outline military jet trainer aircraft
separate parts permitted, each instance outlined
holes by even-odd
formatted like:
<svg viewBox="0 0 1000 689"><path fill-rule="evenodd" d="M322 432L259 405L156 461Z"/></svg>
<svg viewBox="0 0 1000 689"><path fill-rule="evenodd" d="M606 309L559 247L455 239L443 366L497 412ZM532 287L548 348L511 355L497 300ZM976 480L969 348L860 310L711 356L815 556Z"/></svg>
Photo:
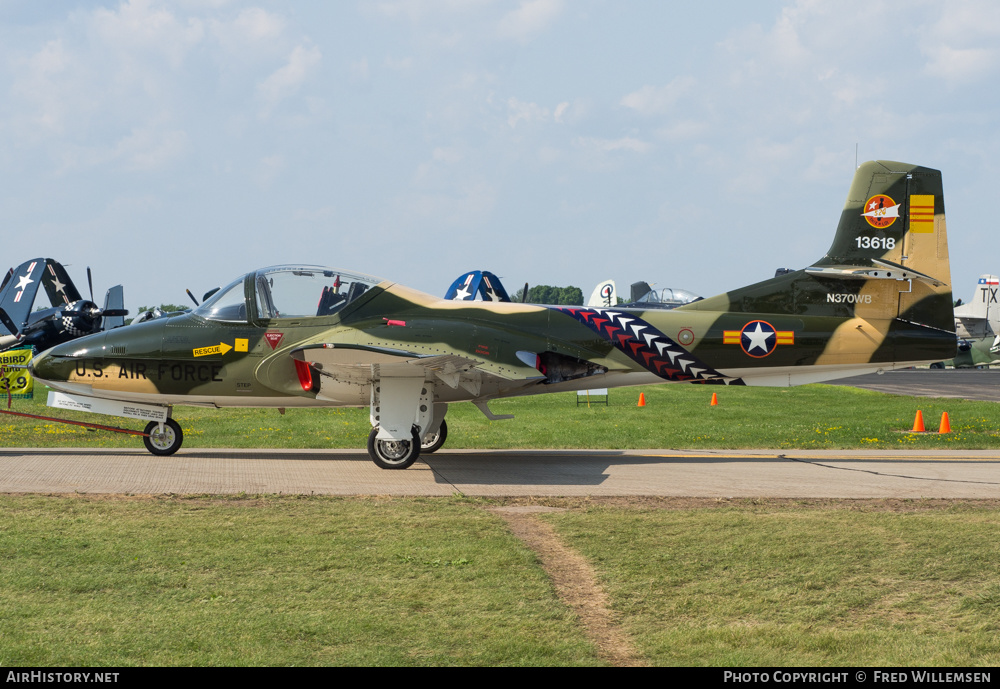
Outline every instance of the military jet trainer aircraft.
<svg viewBox="0 0 1000 689"><path fill-rule="evenodd" d="M372 428L367 445L372 461L386 469L408 468L421 452L437 449L446 436L445 413L449 404L468 400L494 420L486 403L495 398L602 387L671 382L781 386L802 384L952 358L956 348L941 173L924 167L885 161L864 163L857 169L830 250L810 267L671 310L653 310L445 301L389 281L326 268L299 266L268 267L236 279L190 314L138 324L57 346L33 361L33 376L55 389L49 403L148 420L146 446L156 454L171 454L182 444L182 430L170 416L172 405L248 407L369 406Z"/></svg>
<svg viewBox="0 0 1000 689"><path fill-rule="evenodd" d="M0 289L0 320L10 333L0 336L0 351L17 346L33 346L40 351L82 336L121 326L128 312L124 309L123 290L121 284L108 289L103 310L93 302L93 292L90 268L87 272L92 300L83 299L63 266L52 259L36 258L25 262L9 273ZM52 308L31 311L40 286L44 286Z"/></svg>

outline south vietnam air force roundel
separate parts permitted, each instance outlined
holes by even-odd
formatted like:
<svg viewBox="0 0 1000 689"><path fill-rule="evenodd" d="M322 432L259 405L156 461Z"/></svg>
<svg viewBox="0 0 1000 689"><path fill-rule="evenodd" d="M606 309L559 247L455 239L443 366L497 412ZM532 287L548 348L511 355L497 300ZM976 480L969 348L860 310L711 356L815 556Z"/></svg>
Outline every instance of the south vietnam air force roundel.
<svg viewBox="0 0 1000 689"><path fill-rule="evenodd" d="M754 358L764 358L773 352L779 344L786 345L794 344L794 331L778 331L768 322L761 320L749 321L740 331L723 331L723 344L739 344L746 354Z"/></svg>

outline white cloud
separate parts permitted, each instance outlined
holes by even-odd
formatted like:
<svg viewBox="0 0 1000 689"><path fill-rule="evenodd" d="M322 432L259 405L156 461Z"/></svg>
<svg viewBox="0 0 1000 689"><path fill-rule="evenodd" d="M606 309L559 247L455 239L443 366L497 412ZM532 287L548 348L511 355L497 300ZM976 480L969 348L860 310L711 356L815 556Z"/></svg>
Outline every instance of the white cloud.
<svg viewBox="0 0 1000 689"><path fill-rule="evenodd" d="M515 128L519 122L531 123L536 122L549 122L562 123L564 115L569 107L569 102L564 102L557 105L554 112L533 102L523 102L513 96L507 100L508 115L507 122L511 128Z"/></svg>
<svg viewBox="0 0 1000 689"><path fill-rule="evenodd" d="M122 53L149 52L162 54L176 68L191 47L203 40L205 33L204 24L200 19L192 18L184 22L167 10L154 8L151 0L130 0L118 6L118 10L96 9L91 17L92 29L103 46Z"/></svg>
<svg viewBox="0 0 1000 689"><path fill-rule="evenodd" d="M19 62L19 73L13 84L13 93L30 107L22 109L33 113L27 117L31 128L37 126L42 129L61 133L64 127L67 114L74 109L72 103L74 91L70 85L72 81L68 75L74 63L73 56L68 53L60 39L48 41L37 53Z"/></svg>
<svg viewBox="0 0 1000 689"><path fill-rule="evenodd" d="M112 157L123 161L126 169L133 171L151 171L159 169L184 156L188 148L188 138L186 132L179 130L169 130L154 126L134 130L119 141L114 150Z"/></svg>
<svg viewBox="0 0 1000 689"><path fill-rule="evenodd" d="M280 154L265 157L259 160L254 175L255 180L259 187L264 188L270 187L275 179L279 177L287 167L287 162L284 156Z"/></svg>
<svg viewBox="0 0 1000 689"><path fill-rule="evenodd" d="M264 101L266 110L270 110L283 100L295 94L308 77L310 72L320 63L322 55L318 47L313 46L297 45L287 59L287 63L258 84L257 89L258 96Z"/></svg>
<svg viewBox="0 0 1000 689"><path fill-rule="evenodd" d="M384 62L385 66L392 70L402 72L408 72L413 68L414 62L413 57L397 58L392 58L391 56L387 56Z"/></svg>
<svg viewBox="0 0 1000 689"><path fill-rule="evenodd" d="M548 27L562 12L564 5L563 0L524 0L517 10L510 12L501 19L498 29L500 37L524 40Z"/></svg>
<svg viewBox="0 0 1000 689"><path fill-rule="evenodd" d="M287 28L285 19L279 15L273 14L259 8L250 8L240 12L234 20L224 20L214 19L208 22L209 30L225 51L242 56L265 54L270 55L282 47L286 47L283 40Z"/></svg>
<svg viewBox="0 0 1000 689"><path fill-rule="evenodd" d="M663 140L674 142L679 142L695 140L703 137L711 130L711 126L706 122L701 120L685 119L670 124L659 129L656 132L657 137Z"/></svg>
<svg viewBox="0 0 1000 689"><path fill-rule="evenodd" d="M624 137L617 139L609 139L589 137L578 137L572 141L575 146L586 150L604 152L625 151L629 151L637 153L644 153L651 149L651 144L632 137Z"/></svg>
<svg viewBox="0 0 1000 689"><path fill-rule="evenodd" d="M928 75L946 80L973 81L986 77L996 70L998 63L998 51L992 48L955 48L945 45L932 46L921 51L928 56L928 61L925 67L925 71Z"/></svg>
<svg viewBox="0 0 1000 689"><path fill-rule="evenodd" d="M376 11L382 15L394 19L405 18L411 21L419 21L444 14L465 14L473 12L491 4L494 0L386 0L375 3Z"/></svg>
<svg viewBox="0 0 1000 689"><path fill-rule="evenodd" d="M682 76L674 79L664 86L659 87L647 85L625 96L621 101L622 106L633 109L645 116L664 114L674 109L678 100L692 90L696 82L695 78L688 76Z"/></svg>
<svg viewBox="0 0 1000 689"><path fill-rule="evenodd" d="M396 201L397 213L400 217L434 221L434 226L468 228L480 227L496 206L497 190L487 182L471 182L455 188L449 193L413 193L405 195Z"/></svg>
<svg viewBox="0 0 1000 689"><path fill-rule="evenodd" d="M367 82L370 77L370 72L367 58L361 58L360 60L352 61L350 64L350 78L352 82L357 83Z"/></svg>

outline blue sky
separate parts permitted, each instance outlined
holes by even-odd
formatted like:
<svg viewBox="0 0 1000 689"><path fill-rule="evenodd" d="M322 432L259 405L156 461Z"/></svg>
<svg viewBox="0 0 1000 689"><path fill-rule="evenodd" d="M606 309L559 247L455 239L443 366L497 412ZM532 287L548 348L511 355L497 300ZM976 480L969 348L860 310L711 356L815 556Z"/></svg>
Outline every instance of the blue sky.
<svg viewBox="0 0 1000 689"><path fill-rule="evenodd" d="M40 254L62 260L81 287L89 264L99 293L115 281L124 284L127 306L186 302L185 287L198 295L254 268L277 263L317 263L375 275L441 295L459 273L476 267L496 272L512 292L524 284L577 285L587 294L600 279L614 278L623 292L636 279L708 295L772 276L776 267L804 268L828 249L858 156L923 164L943 170L955 294L968 299L979 273L1000 272L992 206L1000 113L1000 5L987 1L689 2L585 0L404 0L267 2L158 0L39 3L33 0L0 0L0 215L6 267Z"/></svg>

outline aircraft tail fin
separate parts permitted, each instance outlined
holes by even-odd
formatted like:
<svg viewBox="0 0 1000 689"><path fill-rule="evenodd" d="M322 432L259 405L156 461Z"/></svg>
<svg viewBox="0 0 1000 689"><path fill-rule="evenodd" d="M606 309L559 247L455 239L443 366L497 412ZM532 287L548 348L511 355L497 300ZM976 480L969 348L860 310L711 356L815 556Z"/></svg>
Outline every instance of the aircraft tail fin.
<svg viewBox="0 0 1000 689"><path fill-rule="evenodd" d="M825 255L809 267L695 303L682 306L678 310L715 310L748 314L800 316L833 317L830 333L815 332L830 343L823 350L839 352L833 359L855 360L868 347L874 360L925 361L954 356L955 330L942 177L939 170L891 161L871 161L857 167L832 245Z"/></svg>
<svg viewBox="0 0 1000 689"><path fill-rule="evenodd" d="M981 319L989 322L996 332L1000 332L998 327L1000 320L1000 277L993 275L982 275L978 278L974 296L970 301L955 308L955 318Z"/></svg>
<svg viewBox="0 0 1000 689"><path fill-rule="evenodd" d="M124 325L124 318L127 313L124 307L124 302L123 289L122 285L117 285L112 287L107 291L103 309L102 326L102 330L110 330Z"/></svg>
<svg viewBox="0 0 1000 689"><path fill-rule="evenodd" d="M14 270L12 278L6 282L5 286L0 292L0 311L3 315L0 319L12 335L17 335L22 331L28 320L37 291L41 283L42 273L46 264L46 258L35 258L23 263Z"/></svg>
<svg viewBox="0 0 1000 689"><path fill-rule="evenodd" d="M651 287L647 281L639 281L634 283L630 287L630 302L637 302L648 293L651 291Z"/></svg>
<svg viewBox="0 0 1000 689"><path fill-rule="evenodd" d="M587 302L587 307L606 308L612 307L617 305L617 291L615 281L610 279L598 283Z"/></svg>

